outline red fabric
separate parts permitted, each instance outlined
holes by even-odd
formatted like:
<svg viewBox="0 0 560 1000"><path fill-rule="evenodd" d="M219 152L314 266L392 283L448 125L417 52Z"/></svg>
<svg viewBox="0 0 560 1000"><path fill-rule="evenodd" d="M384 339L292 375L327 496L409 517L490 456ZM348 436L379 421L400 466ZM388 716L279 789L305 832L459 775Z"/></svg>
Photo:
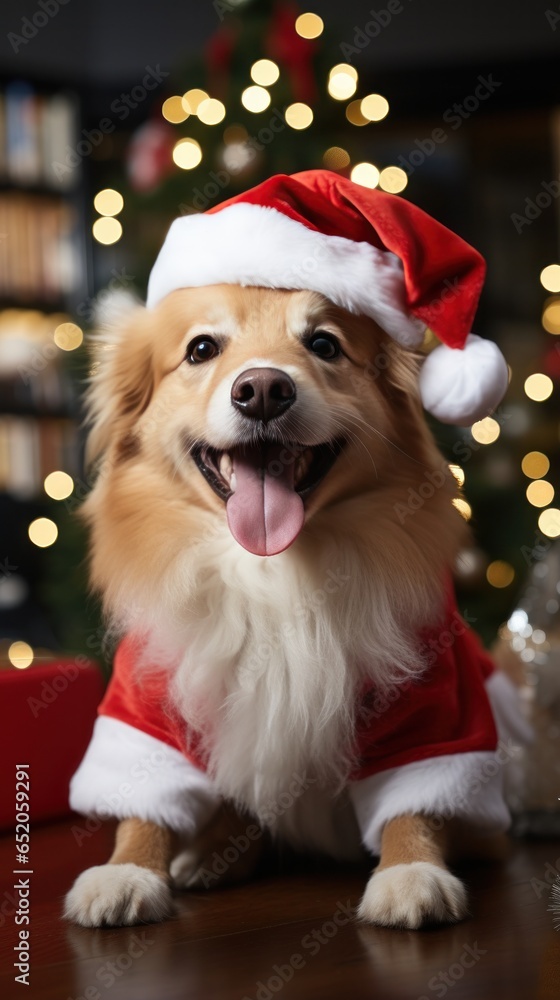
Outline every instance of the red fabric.
<svg viewBox="0 0 560 1000"><path fill-rule="evenodd" d="M481 255L461 238L402 197L363 187L335 173L324 170L311 170L291 175L277 175L209 210L209 215L237 203L248 203L274 208L309 229L359 242L369 243L379 249L391 251L403 261L408 310L426 323L447 346L461 349L471 329L485 274L485 264Z"/></svg>
<svg viewBox="0 0 560 1000"><path fill-rule="evenodd" d="M364 690L358 712L357 741L358 765L352 779L357 780L381 771L416 761L449 754L496 749L497 736L491 708L484 687L485 678L494 670L492 661L458 613L451 594L441 624L423 634L419 641L419 653L426 658L427 668L420 680L397 687L385 695L371 688ZM168 699L169 672L164 671L136 670L138 648L133 639L128 636L118 648L112 679L99 711L139 729L182 752L197 766L204 771L205 763L196 734L188 734L186 725Z"/></svg>
<svg viewBox="0 0 560 1000"><path fill-rule="evenodd" d="M81 655L73 659L63 659L34 664L26 669L5 668L0 670L0 700L2 707L0 733L0 754L2 761L0 772L0 828L14 828L16 805L16 766L29 765L29 814L32 823L67 815L70 811L68 802L69 782L85 753L91 737L97 709L104 690L104 681L98 666Z"/></svg>

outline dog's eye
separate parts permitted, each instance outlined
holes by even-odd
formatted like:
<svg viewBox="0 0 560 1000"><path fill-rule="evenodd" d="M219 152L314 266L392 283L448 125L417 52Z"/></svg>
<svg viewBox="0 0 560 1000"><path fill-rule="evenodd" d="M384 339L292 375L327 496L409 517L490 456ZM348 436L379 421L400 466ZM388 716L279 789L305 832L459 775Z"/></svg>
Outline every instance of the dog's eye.
<svg viewBox="0 0 560 1000"><path fill-rule="evenodd" d="M340 355L341 349L338 340L333 335L320 331L311 336L307 342L308 349L324 360L332 360Z"/></svg>
<svg viewBox="0 0 560 1000"><path fill-rule="evenodd" d="M186 352L186 360L192 364L199 364L210 360L219 354L219 346L210 336L202 336L192 341L189 345Z"/></svg>

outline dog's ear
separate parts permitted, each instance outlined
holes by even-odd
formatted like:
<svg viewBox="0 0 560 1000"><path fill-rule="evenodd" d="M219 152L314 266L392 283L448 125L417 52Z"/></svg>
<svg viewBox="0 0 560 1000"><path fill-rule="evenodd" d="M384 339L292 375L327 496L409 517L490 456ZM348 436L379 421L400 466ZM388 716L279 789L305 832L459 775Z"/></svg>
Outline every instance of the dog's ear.
<svg viewBox="0 0 560 1000"><path fill-rule="evenodd" d="M87 400L87 422L90 428L86 455L88 463L95 461L104 453L113 440L123 440L131 432L137 419L149 404L154 388L154 374L152 349L153 327L147 320L147 310L139 302L129 300L128 304L120 308L110 316L105 315L96 334L91 337L92 362Z"/></svg>

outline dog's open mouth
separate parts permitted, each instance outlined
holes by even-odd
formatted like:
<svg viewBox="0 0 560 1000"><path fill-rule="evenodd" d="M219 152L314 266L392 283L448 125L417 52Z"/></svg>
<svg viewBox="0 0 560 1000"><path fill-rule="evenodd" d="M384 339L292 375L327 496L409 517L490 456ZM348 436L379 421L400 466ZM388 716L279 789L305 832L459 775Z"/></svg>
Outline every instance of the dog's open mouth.
<svg viewBox="0 0 560 1000"><path fill-rule="evenodd" d="M192 456L202 474L215 493L226 502L228 524L233 535L244 548L258 555L272 555L281 552L295 540L305 522L304 499L312 493L330 470L346 442L340 439L315 446L269 442L237 447L229 451L219 451L205 444L197 444L191 451Z"/></svg>

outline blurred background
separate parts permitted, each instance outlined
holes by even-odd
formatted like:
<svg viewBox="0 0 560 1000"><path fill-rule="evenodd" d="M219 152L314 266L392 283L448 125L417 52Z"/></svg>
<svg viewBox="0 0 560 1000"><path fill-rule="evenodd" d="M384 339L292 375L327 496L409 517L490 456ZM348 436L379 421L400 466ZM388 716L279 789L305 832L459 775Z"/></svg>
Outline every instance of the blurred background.
<svg viewBox="0 0 560 1000"><path fill-rule="evenodd" d="M464 5L443 0L347 0L299 5L288 0L221 0L185 3L139 0L16 0L0 10L0 656L6 668L23 668L62 652L104 658L97 604L87 595L84 533L76 513L91 484L84 469L80 401L88 371L86 339L95 319L96 298L124 290L144 295L147 275L170 221L179 214L201 211L276 172L325 167L413 201L475 245L488 260L488 277L474 331L498 341L511 367L510 391L498 412L467 430L434 425L434 432L463 490L457 504L474 529L474 544L462 553L456 569L460 608L489 644L499 632L525 665L549 664L560 599L554 540L560 533L558 466L560 413L559 82L560 6L553 0L550 8L530 0L474 0Z"/></svg>

